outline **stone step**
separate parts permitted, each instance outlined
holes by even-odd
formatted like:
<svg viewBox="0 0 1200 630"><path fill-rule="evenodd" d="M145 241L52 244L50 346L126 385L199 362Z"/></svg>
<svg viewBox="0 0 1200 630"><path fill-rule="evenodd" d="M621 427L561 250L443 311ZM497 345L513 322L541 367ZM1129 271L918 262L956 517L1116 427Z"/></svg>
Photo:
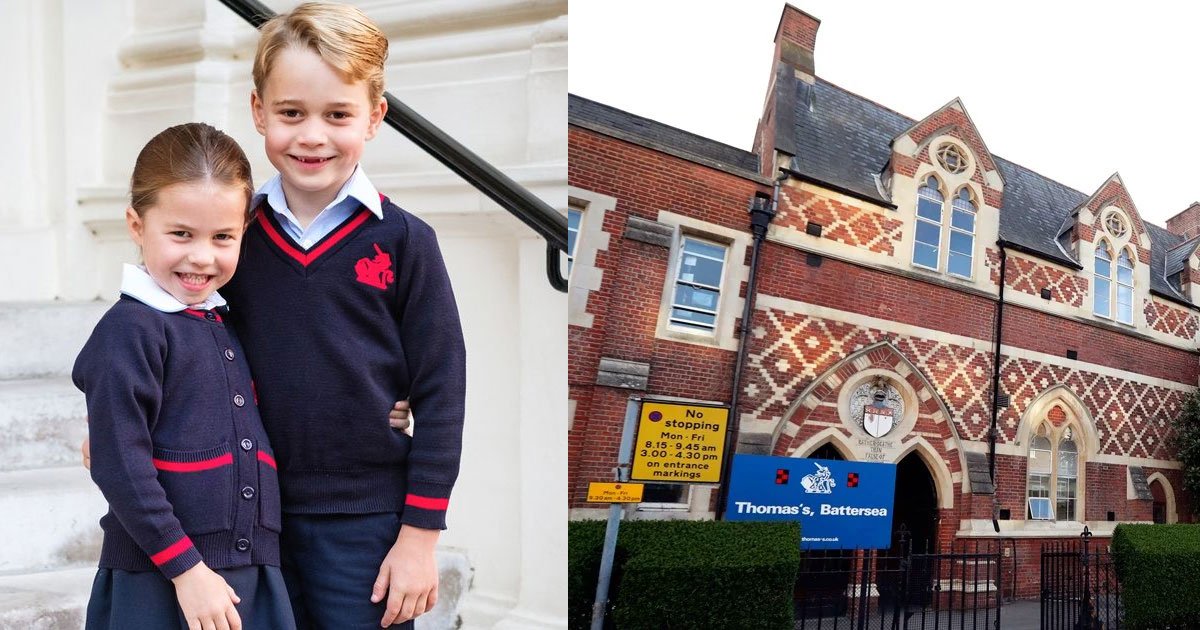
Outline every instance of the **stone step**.
<svg viewBox="0 0 1200 630"><path fill-rule="evenodd" d="M85 398L73 385L68 377L49 377L44 378L0 381L0 471L44 467L66 466L80 463L79 445L87 433Z"/></svg>
<svg viewBox="0 0 1200 630"><path fill-rule="evenodd" d="M78 465L0 472L0 547L0 575L52 570L70 566L87 565L94 566L98 559L101 536L98 520L107 510L107 505L102 495L92 482L86 469Z"/></svg>
<svg viewBox="0 0 1200 630"><path fill-rule="evenodd" d="M89 336L96 323L111 304L105 301L79 302L0 303L0 348L5 349L0 355L0 379L28 378L49 375L69 375L76 356Z"/></svg>
<svg viewBox="0 0 1200 630"><path fill-rule="evenodd" d="M49 571L6 575L0 575L0 630L78 630L82 627L88 599L96 570L93 565ZM443 630L462 626L459 609L470 582L471 570L465 564L465 557L460 551L438 549L438 560L440 576L439 600L434 609L416 620L416 630Z"/></svg>
<svg viewBox="0 0 1200 630"><path fill-rule="evenodd" d="M0 630L78 630L82 628L87 601L96 569L89 566L42 572L0 576Z"/></svg>

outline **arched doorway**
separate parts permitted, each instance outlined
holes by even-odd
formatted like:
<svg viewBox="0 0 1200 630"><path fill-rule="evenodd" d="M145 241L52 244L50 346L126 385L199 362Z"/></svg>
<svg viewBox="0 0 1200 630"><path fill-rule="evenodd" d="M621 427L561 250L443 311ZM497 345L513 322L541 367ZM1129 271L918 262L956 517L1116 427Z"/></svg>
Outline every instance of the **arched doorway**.
<svg viewBox="0 0 1200 630"><path fill-rule="evenodd" d="M902 557L910 552L914 554L909 560L907 595L908 605L923 606L930 602L933 565L929 554L935 553L937 548L938 502L934 479L923 459L915 452L910 452L897 465L892 527L892 549L880 560L878 581L881 603L886 606L897 605L904 573L900 570ZM902 531L908 536L905 544L901 545Z"/></svg>
<svg viewBox="0 0 1200 630"><path fill-rule="evenodd" d="M1153 497L1152 510L1152 521L1156 524L1163 524L1168 523L1166 494L1162 485L1157 479L1149 484L1149 488Z"/></svg>
<svg viewBox="0 0 1200 630"><path fill-rule="evenodd" d="M801 567L794 588L794 603L798 617L810 618L839 617L846 613L848 602L848 589L854 569L854 553L847 550L809 550L802 554ZM808 454L806 458L842 461L846 459L833 443L826 442Z"/></svg>
<svg viewBox="0 0 1200 630"><path fill-rule="evenodd" d="M914 552L934 552L937 543L938 501L935 481L926 464L916 452L912 452L902 459L897 466L895 497L893 513L892 534L893 550L897 548L902 527L907 531Z"/></svg>

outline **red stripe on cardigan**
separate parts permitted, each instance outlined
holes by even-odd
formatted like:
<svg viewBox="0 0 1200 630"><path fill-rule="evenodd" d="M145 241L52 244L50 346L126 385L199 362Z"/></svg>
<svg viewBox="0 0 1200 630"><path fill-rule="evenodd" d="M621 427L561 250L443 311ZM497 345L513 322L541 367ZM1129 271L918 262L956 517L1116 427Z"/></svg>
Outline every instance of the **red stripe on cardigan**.
<svg viewBox="0 0 1200 630"><path fill-rule="evenodd" d="M201 311L196 309L191 309L189 308L184 310L185 313L192 315L201 319L207 319L205 311ZM215 321L219 322L223 321L219 313L212 311L215 317Z"/></svg>
<svg viewBox="0 0 1200 630"><path fill-rule="evenodd" d="M175 462L158 459L152 459L153 464L156 469L172 472L197 472L229 465L232 465L233 459L232 454L227 453L218 457L195 462Z"/></svg>
<svg viewBox="0 0 1200 630"><path fill-rule="evenodd" d="M425 497L411 494L407 494L405 504L411 506L422 509L446 511L448 507L448 498L435 498Z"/></svg>
<svg viewBox="0 0 1200 630"><path fill-rule="evenodd" d="M185 535L183 538L150 557L151 561L157 566L161 566L193 547L192 541Z"/></svg>
<svg viewBox="0 0 1200 630"><path fill-rule="evenodd" d="M277 469L277 464L275 459L270 455L262 451L257 451L257 459L265 463L273 469Z"/></svg>

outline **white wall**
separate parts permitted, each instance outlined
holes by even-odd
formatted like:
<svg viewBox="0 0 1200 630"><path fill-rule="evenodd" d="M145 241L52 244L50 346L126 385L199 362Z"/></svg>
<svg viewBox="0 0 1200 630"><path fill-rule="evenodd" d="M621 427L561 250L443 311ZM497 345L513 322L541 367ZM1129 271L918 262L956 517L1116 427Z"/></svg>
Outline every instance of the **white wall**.
<svg viewBox="0 0 1200 630"><path fill-rule="evenodd" d="M249 116L250 62L257 34L215 0L7 0L0 4L0 48L10 89L0 93L0 130L11 150L0 173L0 302L114 299L121 263L137 257L124 232L123 215L133 158L147 139L169 125L195 120L209 122L235 136L251 156L258 184L273 175ZM465 551L476 573L463 610L468 627L565 627L565 430L566 297L548 287L543 264L545 241L389 128L367 147L364 167L378 187L399 204L429 221L439 233L464 321L469 353L467 422L462 475L453 497L444 546ZM555 207L566 209L566 0L376 0L357 3L392 39L386 86L395 95ZM274 11L285 11L299 2L268 0Z"/></svg>

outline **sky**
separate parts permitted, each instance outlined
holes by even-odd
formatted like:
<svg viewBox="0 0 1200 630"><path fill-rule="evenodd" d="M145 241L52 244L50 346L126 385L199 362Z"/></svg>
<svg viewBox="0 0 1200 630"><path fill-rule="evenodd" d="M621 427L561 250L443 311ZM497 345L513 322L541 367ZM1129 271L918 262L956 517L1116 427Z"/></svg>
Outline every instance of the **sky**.
<svg viewBox="0 0 1200 630"><path fill-rule="evenodd" d="M816 41L815 62L817 76L917 120L959 97L991 152L1089 195L1118 171L1143 219L1159 225L1200 198L1200 44L1200 3L1041 1L998 2L793 0L794 6L822 20ZM571 0L569 10L569 92L748 150L761 109L772 62L774 34L785 3L777 0Z"/></svg>

